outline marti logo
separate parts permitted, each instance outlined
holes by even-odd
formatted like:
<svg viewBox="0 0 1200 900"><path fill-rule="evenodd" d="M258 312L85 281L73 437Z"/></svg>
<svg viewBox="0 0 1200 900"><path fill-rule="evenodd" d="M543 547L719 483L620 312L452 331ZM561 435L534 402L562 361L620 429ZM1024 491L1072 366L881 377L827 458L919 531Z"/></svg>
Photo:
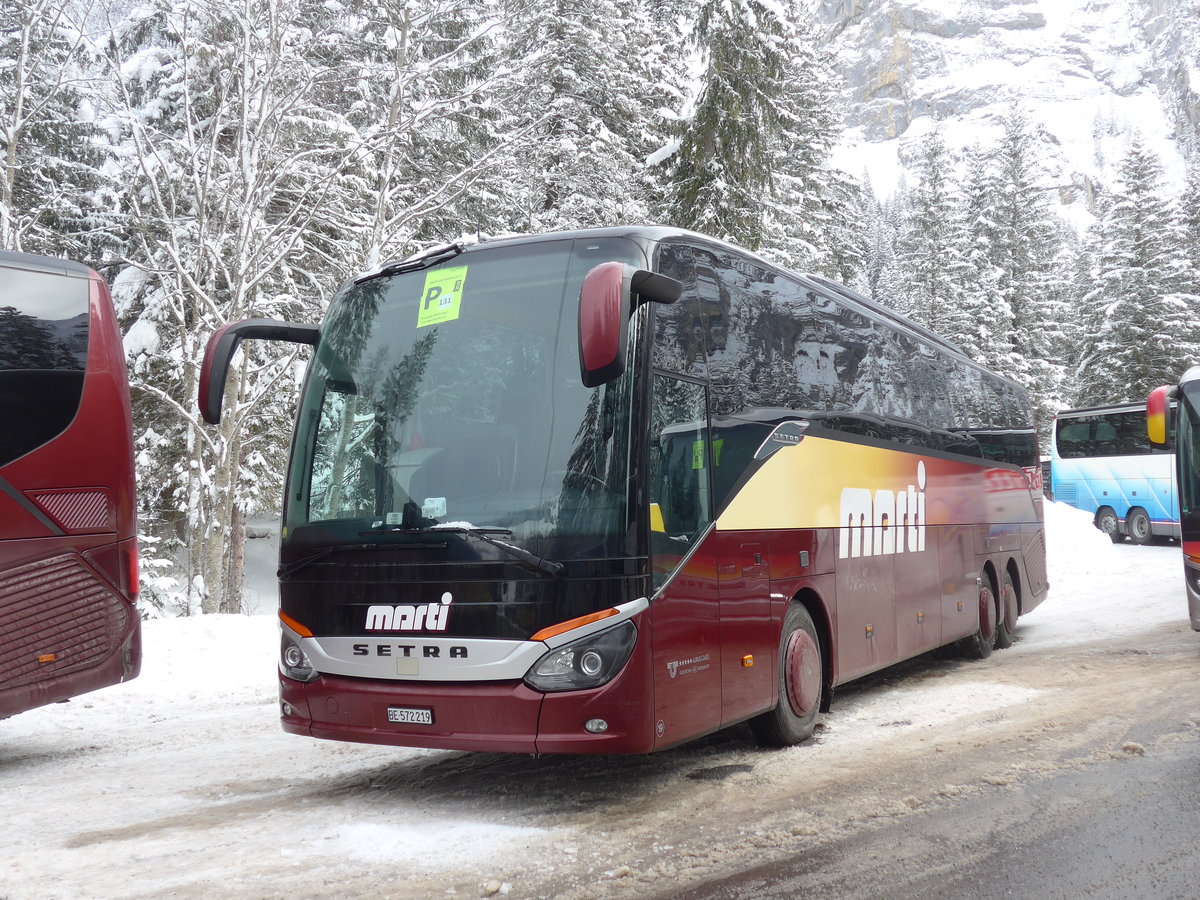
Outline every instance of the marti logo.
<svg viewBox="0 0 1200 900"><path fill-rule="evenodd" d="M839 558L885 555L910 552L920 552L926 550L926 474L924 462L920 460L917 465L915 484L909 484L904 491L875 490L874 495L868 488L843 488L840 501Z"/></svg>
<svg viewBox="0 0 1200 900"><path fill-rule="evenodd" d="M445 631L448 624L449 609L454 599L449 591L442 595L440 602L417 605L393 606L378 605L369 607L367 611L365 629L369 631Z"/></svg>

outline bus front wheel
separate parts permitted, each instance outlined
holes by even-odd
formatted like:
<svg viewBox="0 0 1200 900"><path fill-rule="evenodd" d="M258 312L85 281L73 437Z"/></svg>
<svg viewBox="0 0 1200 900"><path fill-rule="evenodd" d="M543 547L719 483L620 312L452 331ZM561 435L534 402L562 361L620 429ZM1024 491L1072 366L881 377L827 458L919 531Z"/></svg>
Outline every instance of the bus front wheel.
<svg viewBox="0 0 1200 900"><path fill-rule="evenodd" d="M1118 543L1122 542L1124 537L1121 532L1119 526L1119 521L1114 510L1108 507L1103 507L1097 513L1095 521L1096 527L1102 532L1108 535L1113 543Z"/></svg>
<svg viewBox="0 0 1200 900"><path fill-rule="evenodd" d="M1137 545L1144 545L1150 542L1153 536L1150 521L1147 513L1144 509L1135 507L1130 510L1126 518L1126 526L1131 542Z"/></svg>
<svg viewBox="0 0 1200 900"><path fill-rule="evenodd" d="M781 747L800 743L811 736L821 707L824 670L819 636L808 610L799 603L792 603L785 614L780 641L778 669L778 701L773 709L752 719L750 724L759 745Z"/></svg>

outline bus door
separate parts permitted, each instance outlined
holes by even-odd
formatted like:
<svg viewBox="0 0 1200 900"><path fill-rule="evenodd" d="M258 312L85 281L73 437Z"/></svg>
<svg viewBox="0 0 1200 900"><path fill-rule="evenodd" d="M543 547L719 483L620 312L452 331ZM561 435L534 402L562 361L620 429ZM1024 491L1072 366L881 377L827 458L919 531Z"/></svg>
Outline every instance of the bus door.
<svg viewBox="0 0 1200 900"><path fill-rule="evenodd" d="M670 375L654 374L650 436L650 514L651 560L654 594L651 606L653 641L656 746L663 747L721 726L720 612L717 583L717 561L711 490L708 468L706 390L701 383Z"/></svg>
<svg viewBox="0 0 1200 900"><path fill-rule="evenodd" d="M747 535L736 533L720 534L718 544L718 589L720 601L723 724L729 724L761 710L771 699L775 676L778 636L771 627L771 602L769 572L768 545L765 540L747 540Z"/></svg>

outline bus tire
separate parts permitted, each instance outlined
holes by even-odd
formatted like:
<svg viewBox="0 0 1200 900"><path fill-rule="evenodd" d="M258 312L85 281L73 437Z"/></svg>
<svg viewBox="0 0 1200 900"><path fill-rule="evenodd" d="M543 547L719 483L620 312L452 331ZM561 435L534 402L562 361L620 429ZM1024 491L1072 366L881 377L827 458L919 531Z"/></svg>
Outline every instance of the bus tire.
<svg viewBox="0 0 1200 900"><path fill-rule="evenodd" d="M960 646L964 655L976 659L985 659L990 656L996 644L998 613L998 602L990 576L985 571L980 578L977 601L979 622L976 632L972 635L963 639Z"/></svg>
<svg viewBox="0 0 1200 900"><path fill-rule="evenodd" d="M778 666L778 701L773 709L752 719L749 724L759 744L763 746L782 747L800 743L811 736L820 710L824 685L824 669L819 635L807 609L799 603L791 603L785 614L781 631Z"/></svg>
<svg viewBox="0 0 1200 900"><path fill-rule="evenodd" d="M1113 543L1119 543L1123 541L1124 537L1120 530L1118 517L1113 509L1109 507L1103 507L1096 513L1095 525L1099 530L1108 535Z"/></svg>
<svg viewBox="0 0 1200 900"><path fill-rule="evenodd" d="M1138 506L1129 510L1126 519L1126 529L1132 543L1136 545L1144 545L1150 543L1153 537L1149 516L1145 510Z"/></svg>
<svg viewBox="0 0 1200 900"><path fill-rule="evenodd" d="M1010 572L1006 570L1004 577L1000 595L998 599L999 613L997 622L995 648L1004 649L1011 647L1015 640L1015 629L1018 616L1018 595Z"/></svg>

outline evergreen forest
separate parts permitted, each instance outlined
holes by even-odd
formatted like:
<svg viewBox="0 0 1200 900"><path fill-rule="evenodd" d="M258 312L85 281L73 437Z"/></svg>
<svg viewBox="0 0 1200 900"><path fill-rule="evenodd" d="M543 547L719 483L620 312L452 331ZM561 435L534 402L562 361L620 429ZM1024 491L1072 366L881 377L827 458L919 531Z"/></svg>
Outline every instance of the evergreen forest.
<svg viewBox="0 0 1200 900"><path fill-rule="evenodd" d="M984 365L1025 385L1034 400L1043 438L1056 409L1138 399L1200 360L1200 147L1194 147L1183 190L1167 185L1163 161L1134 136L1115 183L1094 186L1092 226L1081 232L1066 223L1040 176L1038 123L1014 103L998 141L952 154L936 128L924 140L906 181L880 197L862 174L840 171L832 160L842 134L842 87L803 2L767 0L155 0L121 6L70 0L25 0L0 6L0 248L72 258L98 269L111 284L125 339L133 395L146 606L152 612L235 612L241 609L246 520L277 507L304 351L248 343L238 359L220 427L203 426L196 403L200 358L209 335L225 322L254 316L318 323L334 291L351 275L445 241L603 225L658 223L692 228L746 247L783 266L835 278L939 332Z"/></svg>

